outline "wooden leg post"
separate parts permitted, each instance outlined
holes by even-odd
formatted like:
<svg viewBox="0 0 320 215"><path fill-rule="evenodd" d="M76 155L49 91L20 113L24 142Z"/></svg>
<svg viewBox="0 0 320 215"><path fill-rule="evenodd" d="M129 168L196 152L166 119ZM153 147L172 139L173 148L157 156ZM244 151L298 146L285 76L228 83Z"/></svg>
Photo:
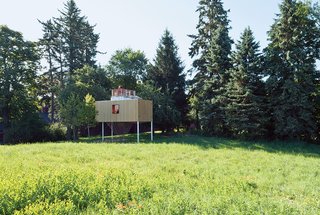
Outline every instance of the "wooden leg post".
<svg viewBox="0 0 320 215"><path fill-rule="evenodd" d="M137 143L141 142L140 141L139 132L139 121L137 121Z"/></svg>
<svg viewBox="0 0 320 215"><path fill-rule="evenodd" d="M114 131L113 122L111 122L111 137L113 143L113 137Z"/></svg>
<svg viewBox="0 0 320 215"><path fill-rule="evenodd" d="M152 142L154 138L153 135L153 121L151 121L151 140Z"/></svg>
<svg viewBox="0 0 320 215"><path fill-rule="evenodd" d="M102 122L102 129L101 127L102 131L102 143L104 140L104 135L105 137L104 130L104 122Z"/></svg>

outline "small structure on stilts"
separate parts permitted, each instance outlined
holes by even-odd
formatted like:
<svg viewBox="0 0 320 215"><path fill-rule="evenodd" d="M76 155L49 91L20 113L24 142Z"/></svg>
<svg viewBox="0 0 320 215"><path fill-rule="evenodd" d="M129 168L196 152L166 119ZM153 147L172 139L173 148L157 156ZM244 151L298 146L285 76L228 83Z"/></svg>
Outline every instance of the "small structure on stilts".
<svg viewBox="0 0 320 215"><path fill-rule="evenodd" d="M150 137L153 142L153 106L152 101L148 100L144 100L137 96L135 90L128 90L120 87L117 89L112 90L112 95L111 100L100 101L96 101L96 108L97 112L96 121L102 123L102 141L104 141L105 134L104 133L104 129L105 123L110 123L111 130L111 134L112 140L114 133L114 123L136 123L137 127L137 142L140 143L140 123L150 122L150 130L151 132Z"/></svg>

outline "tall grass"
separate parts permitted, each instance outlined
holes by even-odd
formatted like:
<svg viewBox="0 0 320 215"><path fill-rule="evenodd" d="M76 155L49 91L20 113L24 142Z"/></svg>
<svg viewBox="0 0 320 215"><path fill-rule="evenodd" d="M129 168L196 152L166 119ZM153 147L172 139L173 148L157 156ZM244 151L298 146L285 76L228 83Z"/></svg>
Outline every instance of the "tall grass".
<svg viewBox="0 0 320 215"><path fill-rule="evenodd" d="M260 143L192 136L176 136L168 138L162 138L153 143L146 142L141 144L129 143L53 143L28 145L0 146L0 214L108 214L112 213L143 214L319 214L320 208L320 146L299 143L270 142Z"/></svg>

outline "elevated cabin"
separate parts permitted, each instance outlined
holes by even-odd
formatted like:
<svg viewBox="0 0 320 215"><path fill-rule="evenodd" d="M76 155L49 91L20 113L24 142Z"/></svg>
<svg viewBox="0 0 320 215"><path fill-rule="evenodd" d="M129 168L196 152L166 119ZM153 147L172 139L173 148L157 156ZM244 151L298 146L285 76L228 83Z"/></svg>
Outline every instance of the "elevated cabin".
<svg viewBox="0 0 320 215"><path fill-rule="evenodd" d="M139 142L139 123L144 122L151 122L151 140L153 140L153 106L152 101L148 100L144 100L137 96L135 91L126 89L119 87L119 88L112 90L112 95L111 100L100 101L96 101L96 108L97 112L96 121L102 123L102 140L104 140L104 123L111 123L111 136L113 136L113 124L121 122L130 123L137 123L137 142Z"/></svg>

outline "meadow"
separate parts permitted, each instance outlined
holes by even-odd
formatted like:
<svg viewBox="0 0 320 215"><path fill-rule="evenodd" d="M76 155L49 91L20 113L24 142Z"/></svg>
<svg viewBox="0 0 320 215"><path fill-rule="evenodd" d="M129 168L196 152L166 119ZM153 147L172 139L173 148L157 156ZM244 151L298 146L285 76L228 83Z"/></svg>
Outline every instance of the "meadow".
<svg viewBox="0 0 320 215"><path fill-rule="evenodd" d="M139 144L133 142L119 143L80 142L46 143L17 145L13 146L0 146L0 214L163 214L309 214L320 214L320 146L302 143L288 142L251 142L205 137L180 135L182 136L164 137L156 136L156 142L150 143L146 140Z"/></svg>

